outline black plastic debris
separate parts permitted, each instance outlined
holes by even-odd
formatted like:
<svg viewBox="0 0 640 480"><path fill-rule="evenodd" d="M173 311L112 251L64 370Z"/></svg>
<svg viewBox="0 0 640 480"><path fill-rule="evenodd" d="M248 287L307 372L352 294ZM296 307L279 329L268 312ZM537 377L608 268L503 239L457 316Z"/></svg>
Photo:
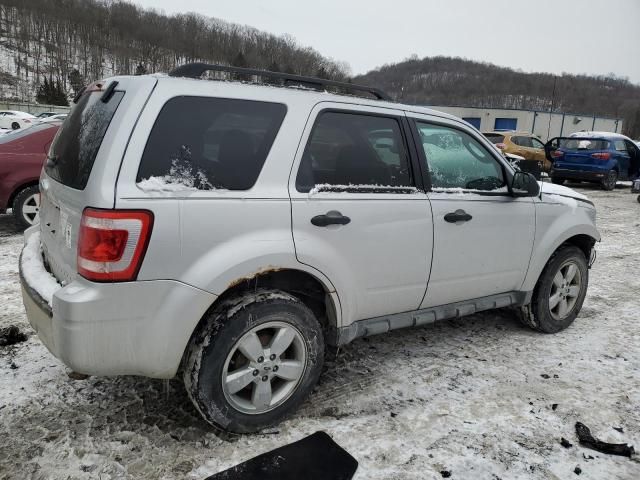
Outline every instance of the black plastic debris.
<svg viewBox="0 0 640 480"><path fill-rule="evenodd" d="M446 470L444 470L440 472L440 473L443 478L450 478L451 476L451 472Z"/></svg>
<svg viewBox="0 0 640 480"><path fill-rule="evenodd" d="M621 427L612 427L612 428L620 433L624 433L624 429Z"/></svg>
<svg viewBox="0 0 640 480"><path fill-rule="evenodd" d="M27 335L21 331L17 326L8 326L0 329L0 347L8 346L23 342L27 340Z"/></svg>
<svg viewBox="0 0 640 480"><path fill-rule="evenodd" d="M552 410L555 411L557 409L558 405L559 404L555 403L553 404L552 405Z"/></svg>
<svg viewBox="0 0 640 480"><path fill-rule="evenodd" d="M631 457L635 452L634 447L626 444L614 444L601 441L593 437L589 428L580 422L576 422L575 426L577 435L579 439L580 444L588 448L607 454Z"/></svg>
<svg viewBox="0 0 640 480"><path fill-rule="evenodd" d="M293 443L276 449L253 458L236 466L207 478L206 480L351 480L357 469L359 463L347 452L332 440L330 436L323 432L317 432L312 435Z"/></svg>
<svg viewBox="0 0 640 480"><path fill-rule="evenodd" d="M568 448L572 448L573 444L571 444L568 440L563 437L561 437L561 441L560 442L561 446L568 449Z"/></svg>
<svg viewBox="0 0 640 480"><path fill-rule="evenodd" d="M574 472L576 475L580 475L582 473L582 469L578 466L576 466L574 470Z"/></svg>

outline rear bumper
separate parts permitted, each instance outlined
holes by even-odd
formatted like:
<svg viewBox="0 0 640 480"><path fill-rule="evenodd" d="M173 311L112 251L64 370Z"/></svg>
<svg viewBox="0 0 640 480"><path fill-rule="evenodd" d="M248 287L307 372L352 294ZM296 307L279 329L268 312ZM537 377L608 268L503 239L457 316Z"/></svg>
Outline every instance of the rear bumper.
<svg viewBox="0 0 640 480"><path fill-rule="evenodd" d="M551 177L570 179L590 181L600 181L607 175L607 171L593 171L575 170L559 168L553 168L550 173Z"/></svg>
<svg viewBox="0 0 640 480"><path fill-rule="evenodd" d="M48 301L41 296L25 277L21 257L20 272L24 305L29 321L41 340L53 355L75 371L92 375L140 375L158 378L170 378L175 375L192 332L216 296L177 281L165 280L97 284L80 278L54 292L50 308Z"/></svg>

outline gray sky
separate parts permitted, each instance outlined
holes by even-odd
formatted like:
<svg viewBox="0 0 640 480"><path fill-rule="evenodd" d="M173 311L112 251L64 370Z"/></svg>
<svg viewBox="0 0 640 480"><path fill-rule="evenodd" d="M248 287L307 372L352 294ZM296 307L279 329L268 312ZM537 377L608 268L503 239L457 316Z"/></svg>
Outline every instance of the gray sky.
<svg viewBox="0 0 640 480"><path fill-rule="evenodd" d="M191 11L237 23L249 25L272 33L293 35L301 45L312 47L324 55L350 64L353 74L364 73L378 66L399 61L413 54L420 57L439 55L458 56L523 70L558 73L617 74L640 84L640 0L387 0L383 2L370 0L324 0L311 2L307 0L132 0L137 4L162 10L169 14Z"/></svg>

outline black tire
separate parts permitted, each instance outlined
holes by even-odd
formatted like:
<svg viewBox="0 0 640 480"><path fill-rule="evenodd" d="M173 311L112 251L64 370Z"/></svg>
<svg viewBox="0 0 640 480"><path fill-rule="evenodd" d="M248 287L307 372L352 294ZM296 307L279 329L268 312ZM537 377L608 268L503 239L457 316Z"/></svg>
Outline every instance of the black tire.
<svg viewBox="0 0 640 480"><path fill-rule="evenodd" d="M640 195L638 195L637 200L639 204L640 202Z"/></svg>
<svg viewBox="0 0 640 480"><path fill-rule="evenodd" d="M523 323L536 330L546 333L557 333L572 324L582 307L588 286L588 264L583 251L574 246L568 245L559 248L548 261L535 287L531 304L520 309L520 318ZM568 261L577 267L581 281L580 290L572 307L564 318L555 318L549 305L550 298L554 284L553 279Z"/></svg>
<svg viewBox="0 0 640 480"><path fill-rule="evenodd" d="M25 229L37 223L38 223L39 215L34 215L33 218L31 213L25 213L24 210L28 202L30 202L33 196L39 194L39 187L36 185L35 185L22 189L15 197L12 206L12 212L16 221L21 228ZM35 206L38 210L39 207Z"/></svg>
<svg viewBox="0 0 640 480"><path fill-rule="evenodd" d="M551 182L554 184L558 185L562 185L565 183L565 179L564 178L556 177L551 177Z"/></svg>
<svg viewBox="0 0 640 480"><path fill-rule="evenodd" d="M617 182L618 176L618 172L615 170L610 170L601 182L601 187L607 191L611 191L615 189Z"/></svg>
<svg viewBox="0 0 640 480"><path fill-rule="evenodd" d="M237 433L251 433L270 427L280 422L299 407L311 392L319 378L324 360L324 342L322 330L312 311L297 298L285 292L259 290L225 302L207 314L202 324L192 338L188 347L183 375L186 389L193 403L207 422L226 431ZM222 388L227 369L227 357L232 358L241 339L252 330L260 326L275 321L291 325L299 333L306 352L303 372L289 396L271 410L261 413L247 413L237 409ZM256 388L263 371L254 380L238 392L243 395ZM277 373L272 373L275 383ZM260 337L264 346L265 341Z"/></svg>
<svg viewBox="0 0 640 480"><path fill-rule="evenodd" d="M12 130L16 130L21 128L20 124L17 122L13 122L11 125Z"/></svg>

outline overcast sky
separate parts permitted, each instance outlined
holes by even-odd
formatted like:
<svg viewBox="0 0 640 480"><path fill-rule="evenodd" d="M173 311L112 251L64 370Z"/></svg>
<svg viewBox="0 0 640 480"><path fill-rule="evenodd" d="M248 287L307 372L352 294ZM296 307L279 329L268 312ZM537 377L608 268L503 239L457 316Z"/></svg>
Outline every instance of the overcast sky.
<svg viewBox="0 0 640 480"><path fill-rule="evenodd" d="M323 0L319 1L287 0L132 0L137 4L162 10L167 14L193 12L251 26L276 34L292 34L302 46L311 46L322 54L349 64L353 74L364 73L386 63L398 62L416 53L419 57L439 55L458 56L529 71L605 74L614 73L640 85L640 0Z"/></svg>

